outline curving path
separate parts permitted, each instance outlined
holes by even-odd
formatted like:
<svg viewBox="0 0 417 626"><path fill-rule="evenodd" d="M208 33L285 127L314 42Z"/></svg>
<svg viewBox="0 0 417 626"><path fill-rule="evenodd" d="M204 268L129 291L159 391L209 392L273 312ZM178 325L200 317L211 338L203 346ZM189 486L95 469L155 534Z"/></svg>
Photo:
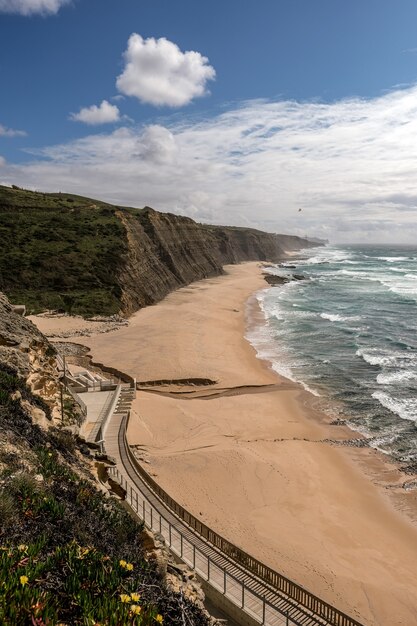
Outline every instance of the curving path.
<svg viewBox="0 0 417 626"><path fill-rule="evenodd" d="M205 527L206 536L213 537L212 543L194 529L203 526L158 487L133 456L126 439L128 412L112 414L108 423L105 439L105 451L116 459L116 467L110 470L110 474L117 479L126 491L126 501L150 529L161 534L173 553L196 571L200 578L229 600L238 611L242 611L255 623L271 626L362 626L358 622L335 609L293 583L273 572L280 583L280 590L265 580L272 572L247 555L247 563L253 562L259 566L257 571L265 572L264 580L214 545L226 545L242 557L241 551Z"/></svg>

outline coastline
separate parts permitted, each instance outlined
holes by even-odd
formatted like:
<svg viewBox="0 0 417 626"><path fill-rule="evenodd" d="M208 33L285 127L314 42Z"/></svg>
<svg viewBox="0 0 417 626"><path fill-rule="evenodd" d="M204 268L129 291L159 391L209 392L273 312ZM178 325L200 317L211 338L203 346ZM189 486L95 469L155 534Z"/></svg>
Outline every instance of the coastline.
<svg viewBox="0 0 417 626"><path fill-rule="evenodd" d="M147 468L173 497L218 532L264 562L364 623L377 625L400 624L408 626L417 621L417 598L414 573L417 554L417 529L403 511L416 512L415 495L399 493L399 472L373 449L344 447L327 441L351 439L358 434L343 426L329 426L328 417L316 410L317 399L299 385L274 373L246 339L246 302L252 293L265 286L258 263L226 267L227 275L192 284L169 295L163 302L133 314L129 326L108 333L75 339L89 347L94 358L144 380L207 378L217 382L195 393L181 396L178 392L191 391L191 387L172 385L140 391L133 409L128 435L131 444L140 446Z"/></svg>

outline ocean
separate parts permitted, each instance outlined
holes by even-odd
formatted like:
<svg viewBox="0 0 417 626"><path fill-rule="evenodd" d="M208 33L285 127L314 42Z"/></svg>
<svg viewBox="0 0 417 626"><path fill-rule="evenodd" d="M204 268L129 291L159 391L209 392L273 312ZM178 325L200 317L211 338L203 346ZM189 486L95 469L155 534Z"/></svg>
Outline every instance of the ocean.
<svg viewBox="0 0 417 626"><path fill-rule="evenodd" d="M247 336L256 349L259 357L268 359L277 372L301 384L317 396L322 409L334 420L344 420L353 429L367 436L370 445L392 456L406 468L412 468L417 461L417 246L381 246L347 245L318 247L306 250L282 264L270 267L265 271L282 276L301 275L305 278L260 291L256 295L266 321L251 328Z"/></svg>

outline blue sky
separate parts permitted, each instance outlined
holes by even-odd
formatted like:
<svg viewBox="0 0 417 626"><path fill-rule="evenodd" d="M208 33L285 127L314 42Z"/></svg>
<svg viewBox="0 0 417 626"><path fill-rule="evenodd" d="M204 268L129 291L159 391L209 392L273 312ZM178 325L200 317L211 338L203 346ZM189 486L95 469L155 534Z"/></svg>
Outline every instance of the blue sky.
<svg viewBox="0 0 417 626"><path fill-rule="evenodd" d="M417 152L413 140L417 122L417 3L413 0L257 0L213 0L209 3L183 0L0 0L0 182L39 189L70 191L137 206L150 204L160 209L184 213L202 221L249 225L271 230L326 236L334 240L415 241L417 194L414 188Z"/></svg>

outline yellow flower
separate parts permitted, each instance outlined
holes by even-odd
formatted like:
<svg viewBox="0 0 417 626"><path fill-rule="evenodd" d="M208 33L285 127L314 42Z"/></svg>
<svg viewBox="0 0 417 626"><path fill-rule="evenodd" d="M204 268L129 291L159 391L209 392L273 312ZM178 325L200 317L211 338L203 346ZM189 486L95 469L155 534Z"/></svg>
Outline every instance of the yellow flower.
<svg viewBox="0 0 417 626"><path fill-rule="evenodd" d="M126 564L126 568L128 571L132 571L134 568L133 564L132 563L128 563Z"/></svg>
<svg viewBox="0 0 417 626"><path fill-rule="evenodd" d="M79 547L78 550L78 554L77 558L82 560L90 551L90 549L88 548Z"/></svg>
<svg viewBox="0 0 417 626"><path fill-rule="evenodd" d="M52 453L50 451L48 454L49 457L52 457Z"/></svg>
<svg viewBox="0 0 417 626"><path fill-rule="evenodd" d="M134 605L133 603L130 608L133 614L139 614L141 611L141 607L138 605Z"/></svg>
<svg viewBox="0 0 417 626"><path fill-rule="evenodd" d="M155 621L161 624L163 623L163 619L162 615L158 614L155 618Z"/></svg>
<svg viewBox="0 0 417 626"><path fill-rule="evenodd" d="M128 603L131 599L130 595L126 594L120 594L120 599L122 603Z"/></svg>
<svg viewBox="0 0 417 626"><path fill-rule="evenodd" d="M26 551L28 547L27 545L23 544L22 544L18 546L18 550L21 551Z"/></svg>
<svg viewBox="0 0 417 626"><path fill-rule="evenodd" d="M23 575L21 576L20 577L20 582L22 585L23 586L27 584L29 579L28 578L27 576Z"/></svg>
<svg viewBox="0 0 417 626"><path fill-rule="evenodd" d="M136 593L131 593L131 598L134 602L138 602L140 599L140 594Z"/></svg>
<svg viewBox="0 0 417 626"><path fill-rule="evenodd" d="M119 564L122 568L126 568L127 562L125 560L121 560L120 559Z"/></svg>

